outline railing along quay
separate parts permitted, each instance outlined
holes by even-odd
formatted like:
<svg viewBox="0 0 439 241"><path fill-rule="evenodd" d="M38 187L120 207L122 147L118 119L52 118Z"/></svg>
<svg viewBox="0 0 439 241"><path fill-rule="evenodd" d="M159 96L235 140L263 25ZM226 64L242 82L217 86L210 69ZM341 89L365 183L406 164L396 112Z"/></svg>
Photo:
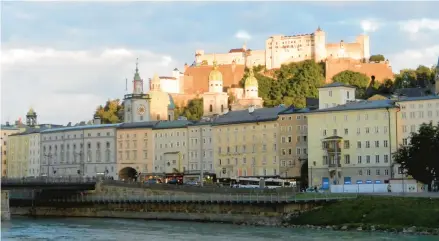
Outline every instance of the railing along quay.
<svg viewBox="0 0 439 241"><path fill-rule="evenodd" d="M228 194L224 195L218 194L211 194L199 195L195 194L193 195L158 195L140 196L122 197L106 195L102 196L92 195L78 196L66 198L61 198L45 200L39 200L45 202L50 202L81 203L133 203L131 204L142 203L209 203L213 204L230 203L241 203L245 204L256 203L298 203L321 202L328 202L346 199L353 199L357 197L356 195L331 195L319 194L311 196L307 195L302 196L298 195L252 195Z"/></svg>
<svg viewBox="0 0 439 241"><path fill-rule="evenodd" d="M97 179L93 178L81 177L74 177L68 176L70 177L37 177L15 178L3 178L2 177L1 182L3 185L8 184L38 184L42 183L49 184L89 184L96 183Z"/></svg>

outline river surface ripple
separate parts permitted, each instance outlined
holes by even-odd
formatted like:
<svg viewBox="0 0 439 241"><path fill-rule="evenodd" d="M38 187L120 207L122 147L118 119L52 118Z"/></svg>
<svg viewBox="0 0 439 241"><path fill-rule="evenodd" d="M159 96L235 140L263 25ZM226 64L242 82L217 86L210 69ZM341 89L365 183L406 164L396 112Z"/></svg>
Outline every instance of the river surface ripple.
<svg viewBox="0 0 439 241"><path fill-rule="evenodd" d="M13 216L12 220L2 222L1 233L1 240L15 241L30 240L34 241L45 240L59 241L63 240L100 241L133 241L139 240L158 241L217 241L285 241L289 240L302 241L341 241L345 240L356 241L438 241L439 237L435 236L412 236L381 233L353 232L347 232L320 230L264 227L241 226L226 224L186 222L115 219L69 218L30 218Z"/></svg>

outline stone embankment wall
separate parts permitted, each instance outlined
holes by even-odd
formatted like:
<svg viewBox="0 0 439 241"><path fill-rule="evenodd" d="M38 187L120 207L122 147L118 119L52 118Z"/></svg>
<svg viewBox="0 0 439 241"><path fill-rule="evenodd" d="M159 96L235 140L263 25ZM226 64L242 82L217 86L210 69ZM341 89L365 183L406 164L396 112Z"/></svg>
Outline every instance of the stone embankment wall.
<svg viewBox="0 0 439 241"><path fill-rule="evenodd" d="M47 205L35 207L11 207L11 214L16 215L49 216L71 217L118 218L125 218L163 220L181 220L196 221L223 222L254 225L280 225L284 220L285 216L315 208L317 204L294 203L286 204L273 203L257 204L240 204L200 203L147 203L116 204L102 203L88 204L80 203L76 204L68 203L64 205L57 203L57 205Z"/></svg>
<svg viewBox="0 0 439 241"><path fill-rule="evenodd" d="M6 191L2 190L1 193L1 219L2 221L6 220L10 220L10 216L9 199L9 191Z"/></svg>

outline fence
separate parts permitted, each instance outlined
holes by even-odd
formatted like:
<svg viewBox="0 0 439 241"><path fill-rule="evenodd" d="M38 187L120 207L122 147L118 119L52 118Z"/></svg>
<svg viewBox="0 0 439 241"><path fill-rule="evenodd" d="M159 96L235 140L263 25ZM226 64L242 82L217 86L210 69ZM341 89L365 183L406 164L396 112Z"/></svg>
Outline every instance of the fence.
<svg viewBox="0 0 439 241"><path fill-rule="evenodd" d="M98 180L96 178L82 177L74 177L70 176L68 177L35 177L13 178L2 178L1 181L2 184L16 184L23 183L23 184L30 183L28 184L35 183L94 183Z"/></svg>
<svg viewBox="0 0 439 241"><path fill-rule="evenodd" d="M250 194L200 194L178 195L146 195L124 196L102 195L79 195L70 197L66 197L49 199L43 199L38 201L59 202L107 202L112 203L125 202L123 203L136 202L208 202L212 203L223 202L240 202L244 203L259 202L269 202L273 203L286 202L306 202L329 201L357 198L357 195L350 195L322 194L316 193L314 194L293 195L283 194L270 195ZM20 197L16 196L11 198L12 200L16 199L21 200L29 200L33 197L25 195Z"/></svg>
<svg viewBox="0 0 439 241"><path fill-rule="evenodd" d="M330 188L331 193L379 193L388 192L388 184L350 184L348 185L331 185ZM402 192L407 192L405 193L414 192L412 193L418 192L418 188L417 184L391 184L391 192L399 193Z"/></svg>

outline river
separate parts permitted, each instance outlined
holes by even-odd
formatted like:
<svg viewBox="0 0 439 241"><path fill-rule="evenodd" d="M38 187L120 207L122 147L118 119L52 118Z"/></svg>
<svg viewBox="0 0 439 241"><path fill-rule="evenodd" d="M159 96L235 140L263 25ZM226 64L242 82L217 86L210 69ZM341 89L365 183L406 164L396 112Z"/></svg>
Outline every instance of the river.
<svg viewBox="0 0 439 241"><path fill-rule="evenodd" d="M288 240L309 241L347 240L352 241L416 241L437 241L439 237L421 236L393 235L381 233L322 231L303 229L295 229L263 227L240 226L225 224L186 222L162 221L129 220L119 219L64 218L41 218L37 219L13 216L11 221L2 222L1 233L1 240L15 241L30 240L45 240L62 241L66 240L85 241L133 241L137 240L160 241L198 241L202 240L217 241L284 241Z"/></svg>

